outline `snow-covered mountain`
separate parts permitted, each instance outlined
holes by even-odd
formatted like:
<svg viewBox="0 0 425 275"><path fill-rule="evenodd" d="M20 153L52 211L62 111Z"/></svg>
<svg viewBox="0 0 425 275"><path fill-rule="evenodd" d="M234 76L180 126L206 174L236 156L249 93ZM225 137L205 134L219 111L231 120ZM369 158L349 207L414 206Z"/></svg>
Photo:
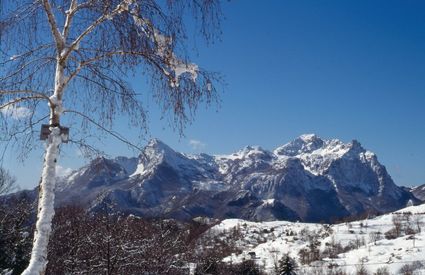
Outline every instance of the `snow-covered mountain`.
<svg viewBox="0 0 425 275"><path fill-rule="evenodd" d="M379 163L375 154L363 148L359 142L344 143L338 140L324 140L312 134L302 136L272 151L250 146L230 155L211 156L206 154L190 155L179 153L157 139L151 140L138 158L119 157L114 159L98 158L60 181L57 190L57 205L73 203L83 204L96 211L104 202L112 203L118 210L142 216L186 219L201 216L220 218L239 218L251 220L275 220L330 221L367 212L374 213L383 213L402 208L410 201L414 203L420 202L407 191L395 185L384 166Z"/></svg>

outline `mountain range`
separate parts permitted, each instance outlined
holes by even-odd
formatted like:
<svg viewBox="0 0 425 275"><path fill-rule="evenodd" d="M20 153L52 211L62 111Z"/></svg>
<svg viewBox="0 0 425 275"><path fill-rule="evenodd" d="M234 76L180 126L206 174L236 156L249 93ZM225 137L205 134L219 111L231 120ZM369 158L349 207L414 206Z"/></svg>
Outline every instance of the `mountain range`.
<svg viewBox="0 0 425 275"><path fill-rule="evenodd" d="M220 219L235 218L256 221L282 220L312 222L331 222L363 215L371 215L391 212L409 205L421 203L425 196L422 186L412 189L397 186L375 154L365 149L356 140L346 143L336 139L322 139L313 133L299 137L290 142L271 151L265 150L258 146L248 146L230 155L211 155L205 154L189 155L177 152L158 139L151 140L144 148L139 157L118 157L111 159L99 157L68 175L58 179L55 206L76 205L84 206L89 211L103 211L106 204L118 211L143 217L168 218L187 220L200 216ZM24 194L35 200L37 189L6 196L13 197Z"/></svg>
<svg viewBox="0 0 425 275"><path fill-rule="evenodd" d="M101 157L95 159L85 166L60 179L56 191L56 205L80 204L92 211L100 211L106 203L119 211L144 217L154 217L186 219L202 216L224 219L229 218L238 218L257 221L280 220L315 222L323 221L329 222L367 213L371 214L384 213L399 209L409 204L417 204L421 201L407 189L396 185L375 154L363 148L359 142L354 140L348 144L336 139L325 140L313 134L299 136L290 142L271 151L265 150L257 146L248 146L239 151L229 155L209 155L205 154L189 155L177 152L156 138L149 142L138 158L119 157L112 159Z"/></svg>

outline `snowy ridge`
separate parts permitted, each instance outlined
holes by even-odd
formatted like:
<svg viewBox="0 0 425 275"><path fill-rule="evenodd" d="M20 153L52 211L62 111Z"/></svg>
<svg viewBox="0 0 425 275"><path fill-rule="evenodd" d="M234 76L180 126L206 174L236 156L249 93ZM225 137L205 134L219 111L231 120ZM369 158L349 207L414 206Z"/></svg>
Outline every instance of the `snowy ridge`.
<svg viewBox="0 0 425 275"><path fill-rule="evenodd" d="M259 146L247 146L239 151L229 155L218 155L214 156L215 161L219 167L220 173L225 175L231 172L235 172L235 171L232 167L236 162L238 165L238 169L248 168L262 162L270 160L274 157L271 152L267 151L263 149Z"/></svg>
<svg viewBox="0 0 425 275"><path fill-rule="evenodd" d="M220 165L220 172L224 174L228 172L229 167L228 162L241 161L241 167L250 167L254 162L260 158L263 160L268 157L271 165L277 167L284 167L289 158L295 158L301 160L305 170L315 175L320 175L324 174L332 162L338 159L345 157L349 158L358 157L362 158L366 162L370 162L376 157L375 154L362 148L359 142L355 140L347 144L337 139L323 140L315 134L305 134L286 144L275 149L271 152L263 149L259 146L248 146L238 152L228 155L215 155L216 162Z"/></svg>
<svg viewBox="0 0 425 275"><path fill-rule="evenodd" d="M231 172L232 165L237 161L239 169L247 168L259 163L267 163L277 168L281 168L287 166L288 159L294 158L300 160L305 170L315 175L320 175L324 174L332 162L343 157L351 158L358 157L364 162L376 162L376 155L373 153L362 148L360 144L355 140L351 143L346 144L341 141L336 139L328 140L323 140L315 134L305 134L290 142L271 151L268 151L259 146L248 146L234 153L227 155L216 155L212 157L205 154L197 155L187 155L176 152L163 142L157 139L151 140L145 148L137 167L131 175L131 177L146 173L149 169L154 167L164 161L174 167L183 166L187 165L190 160L198 161L209 157L209 161L214 162L214 166L218 166L220 174L226 174ZM149 162L149 168L144 166Z"/></svg>
<svg viewBox="0 0 425 275"><path fill-rule="evenodd" d="M291 142L275 149L274 154L280 159L284 159L290 157L292 157L300 159L305 169L315 175L321 175L326 171L334 160L341 158L346 155L356 146L361 146L356 141L346 144L341 141L336 139L328 140L323 140L314 134L309 134L307 135L303 135Z"/></svg>

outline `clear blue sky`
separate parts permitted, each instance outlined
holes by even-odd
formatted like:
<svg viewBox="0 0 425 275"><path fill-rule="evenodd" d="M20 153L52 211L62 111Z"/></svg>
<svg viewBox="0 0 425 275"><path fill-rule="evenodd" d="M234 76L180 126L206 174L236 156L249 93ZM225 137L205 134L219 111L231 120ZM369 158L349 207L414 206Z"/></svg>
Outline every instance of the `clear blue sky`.
<svg viewBox="0 0 425 275"><path fill-rule="evenodd" d="M225 77L227 85L221 97L222 103L219 108L199 108L194 122L186 128L184 138L169 129L166 121L160 119L152 99L150 104L150 137L157 137L176 149L188 153L202 151L213 154L230 153L246 145L260 145L267 149L272 149L293 139L303 133L315 133L324 138L338 138L347 142L357 138L365 147L377 154L380 162L384 164L398 185L417 185L425 183L425 1L384 0L328 1L313 0L273 1L237 0L223 3L223 9L226 19L223 23L221 41L207 47L199 43L193 59L204 68L222 73ZM16 174L22 187L27 188L35 186L41 169L40 162L42 151L33 154L23 166L13 161L13 156L9 156L9 166L12 173ZM111 155L135 155L125 147L111 140L105 140L104 150ZM59 162L62 166L76 168L82 163L73 151L67 150ZM195 150L188 144L191 139L200 141L204 148ZM145 89L144 81L133 81L136 88ZM132 132L125 131L130 139L136 138Z"/></svg>

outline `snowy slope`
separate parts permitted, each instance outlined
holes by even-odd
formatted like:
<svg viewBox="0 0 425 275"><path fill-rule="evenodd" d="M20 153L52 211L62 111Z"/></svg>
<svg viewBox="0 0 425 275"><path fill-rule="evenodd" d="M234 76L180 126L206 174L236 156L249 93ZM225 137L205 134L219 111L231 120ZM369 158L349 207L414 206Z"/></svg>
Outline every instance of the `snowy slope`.
<svg viewBox="0 0 425 275"><path fill-rule="evenodd" d="M405 265L424 265L416 270L414 274L425 274L425 204L417 206L411 206L392 213L370 219L332 225L286 222L282 221L266 222L252 222L236 219L225 220L212 228L204 235L210 239L218 237L224 240L240 236L235 242L242 252L238 254L233 254L223 259L223 261L237 263L253 257L249 254L255 251L255 262L273 275L274 265L281 256L287 253L298 262L300 274L311 274L321 268L328 269L330 265L337 266L350 274L354 274L361 263L371 272L375 272L379 267L387 267L391 274L400 274L400 269ZM337 254L336 258L325 257L324 259L307 264L300 263L300 250L307 247L309 243L307 235L318 236L321 253L332 243L339 243L344 247L350 244L354 247L348 251ZM401 233L401 236L391 240L384 238L384 233L394 228L393 217L398 217L402 220L409 216L410 222L402 221L402 228L406 229L408 224L418 233L414 234ZM375 241L376 232L382 232L382 239ZM240 234L235 234L236 230Z"/></svg>

